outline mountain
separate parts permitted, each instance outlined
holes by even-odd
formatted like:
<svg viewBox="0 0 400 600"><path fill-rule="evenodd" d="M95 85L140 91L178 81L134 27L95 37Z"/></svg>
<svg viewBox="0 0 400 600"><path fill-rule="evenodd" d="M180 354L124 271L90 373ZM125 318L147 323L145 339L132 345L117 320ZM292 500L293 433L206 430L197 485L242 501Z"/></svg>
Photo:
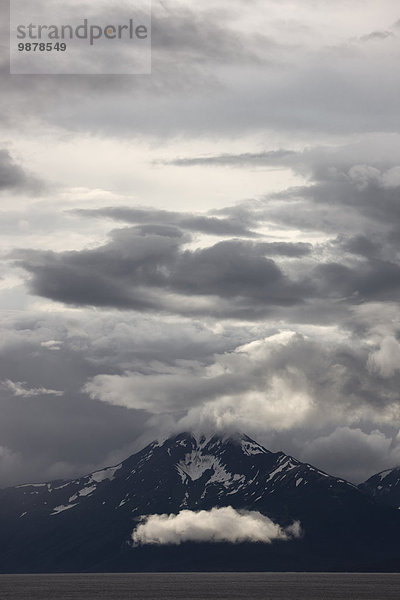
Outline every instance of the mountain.
<svg viewBox="0 0 400 600"><path fill-rule="evenodd" d="M366 481L358 486L360 489L368 493L377 500L395 508L400 509L400 467L399 467L383 471L372 476Z"/></svg>
<svg viewBox="0 0 400 600"><path fill-rule="evenodd" d="M282 452L272 453L245 435L199 437L189 433L183 433L162 442L154 442L116 466L100 470L79 479L38 484L28 484L0 490L0 571L6 572L154 571L239 570L249 571L268 570L314 571L345 570L399 570L400 564L400 512L378 503L369 495L344 480L333 477ZM179 545L149 545L132 547L131 535L143 515L176 514L183 510L197 511L229 506L236 510L257 511L283 528L299 520L302 533L300 537L267 543L186 542Z"/></svg>

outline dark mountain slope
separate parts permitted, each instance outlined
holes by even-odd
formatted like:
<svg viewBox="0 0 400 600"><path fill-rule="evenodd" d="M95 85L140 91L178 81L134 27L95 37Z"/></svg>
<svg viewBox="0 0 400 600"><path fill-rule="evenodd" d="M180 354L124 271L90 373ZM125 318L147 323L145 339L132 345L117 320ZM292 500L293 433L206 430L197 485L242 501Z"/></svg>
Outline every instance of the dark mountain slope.
<svg viewBox="0 0 400 600"><path fill-rule="evenodd" d="M272 453L244 435L199 437L184 433L160 443L154 442L118 465L75 480L21 486L0 490L0 569L4 572L194 570L399 570L400 512L382 505L356 487L282 453ZM178 546L148 546L131 548L131 534L142 515L176 513L183 509L195 511L224 506L260 512L284 527L299 519L303 532L302 538L268 544L185 543Z"/></svg>
<svg viewBox="0 0 400 600"><path fill-rule="evenodd" d="M399 509L400 507L400 467L386 470L374 475L363 483L359 485L359 488L372 496L377 500Z"/></svg>

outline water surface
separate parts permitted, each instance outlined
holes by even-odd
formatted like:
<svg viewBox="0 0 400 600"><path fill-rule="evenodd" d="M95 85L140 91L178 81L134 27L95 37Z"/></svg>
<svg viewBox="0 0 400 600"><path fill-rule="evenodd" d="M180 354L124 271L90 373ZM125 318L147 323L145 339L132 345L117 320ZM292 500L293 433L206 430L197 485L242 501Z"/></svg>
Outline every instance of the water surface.
<svg viewBox="0 0 400 600"><path fill-rule="evenodd" d="M400 600L400 574L331 574L287 573L166 573L147 574L96 574L0 575L0 600L173 600L181 599L192 600L214 599L281 600Z"/></svg>

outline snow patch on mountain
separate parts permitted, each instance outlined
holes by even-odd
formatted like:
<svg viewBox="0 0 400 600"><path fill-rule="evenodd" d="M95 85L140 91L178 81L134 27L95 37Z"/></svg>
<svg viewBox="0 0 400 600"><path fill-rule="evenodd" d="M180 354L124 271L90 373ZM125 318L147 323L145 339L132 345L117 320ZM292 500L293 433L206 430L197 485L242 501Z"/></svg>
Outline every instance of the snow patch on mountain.
<svg viewBox="0 0 400 600"><path fill-rule="evenodd" d="M27 483L29 484L24 484L16 486L15 485L16 489L32 487L36 488L43 487L47 485L46 483Z"/></svg>
<svg viewBox="0 0 400 600"><path fill-rule="evenodd" d="M226 480L230 478L230 476L225 470L221 463L215 456L202 454L200 449L196 449L191 452L186 454L183 460L180 461L176 466L177 470L181 477L182 482L185 483L188 478L193 481L200 479L207 470L213 470L215 479L221 478L221 480Z"/></svg>
<svg viewBox="0 0 400 600"><path fill-rule="evenodd" d="M94 482L99 483L105 480L111 480L115 477L115 473L119 470L120 470L122 466L120 463L119 465L112 467L111 467L97 471L91 474L90 478L90 482Z"/></svg>
<svg viewBox="0 0 400 600"><path fill-rule="evenodd" d="M78 491L72 496L69 499L69 503L73 502L79 498L79 497L83 497L87 496L91 494L97 489L96 485L92 485L92 486L85 487Z"/></svg>
<svg viewBox="0 0 400 600"><path fill-rule="evenodd" d="M280 465L270 473L266 480L266 483L270 481L278 475L279 473L286 472L293 469L297 467L299 465L294 463L293 458L284 456L279 459Z"/></svg>
<svg viewBox="0 0 400 600"><path fill-rule="evenodd" d="M52 488L55 490L59 490L64 488L70 486L72 482L70 481L67 482L55 487Z"/></svg>
<svg viewBox="0 0 400 600"><path fill-rule="evenodd" d="M265 454L266 452L264 448L255 442L245 440L241 440L241 447L244 453L248 456L250 456L258 454Z"/></svg>
<svg viewBox="0 0 400 600"><path fill-rule="evenodd" d="M60 505L54 508L50 516L51 516L59 514L76 506L78 504L70 504L66 505Z"/></svg>

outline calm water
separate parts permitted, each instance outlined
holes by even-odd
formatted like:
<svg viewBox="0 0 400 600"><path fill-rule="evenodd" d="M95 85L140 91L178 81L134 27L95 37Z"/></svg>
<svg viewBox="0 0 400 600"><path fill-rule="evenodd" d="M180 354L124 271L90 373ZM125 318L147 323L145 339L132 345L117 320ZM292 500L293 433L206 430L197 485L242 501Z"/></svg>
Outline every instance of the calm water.
<svg viewBox="0 0 400 600"><path fill-rule="evenodd" d="M188 600L216 599L277 600L400 600L400 574L340 574L250 573L180 574L144 574L28 575L0 575L0 596L1 600L142 600L156 599L169 600L183 599Z"/></svg>

